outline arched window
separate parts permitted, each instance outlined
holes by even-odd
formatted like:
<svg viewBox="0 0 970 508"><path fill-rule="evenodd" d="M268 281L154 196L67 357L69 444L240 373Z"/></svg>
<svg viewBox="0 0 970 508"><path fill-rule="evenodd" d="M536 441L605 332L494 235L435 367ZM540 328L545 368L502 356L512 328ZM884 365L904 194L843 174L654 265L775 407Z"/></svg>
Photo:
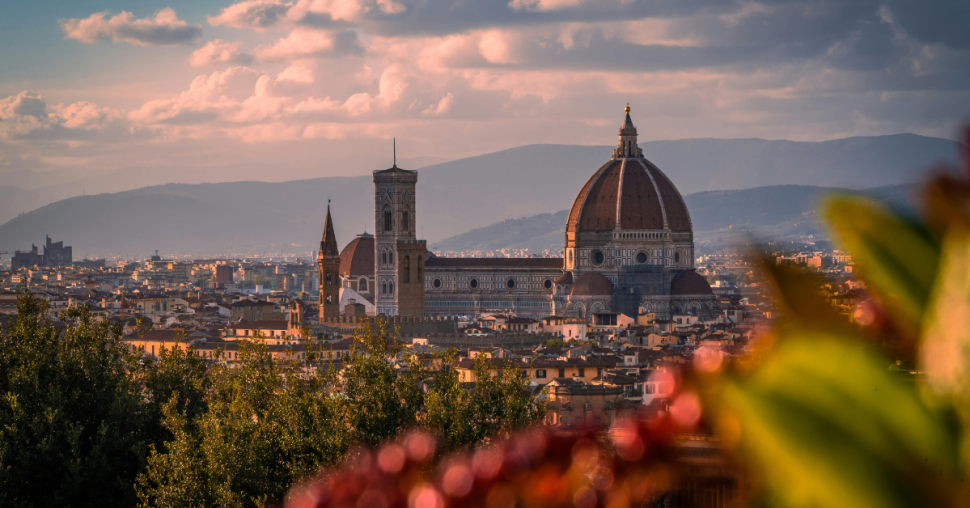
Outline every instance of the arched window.
<svg viewBox="0 0 970 508"><path fill-rule="evenodd" d="M394 263L393 259L394 253L392 252L388 252L388 262L389 264L393 264Z"/></svg>
<svg viewBox="0 0 970 508"><path fill-rule="evenodd" d="M385 282L386 283L382 283L382 294L386 294L388 293L387 288L387 283Z"/></svg>
<svg viewBox="0 0 970 508"><path fill-rule="evenodd" d="M384 226L384 231L392 231L392 212L389 207L384 210L384 220L383 218Z"/></svg>
<svg viewBox="0 0 970 508"><path fill-rule="evenodd" d="M386 251L382 251L381 255L382 263L386 265L387 263L387 253Z"/></svg>
<svg viewBox="0 0 970 508"><path fill-rule="evenodd" d="M360 278L358 284L358 291L363 292L367 292L368 290L368 282L366 278Z"/></svg>
<svg viewBox="0 0 970 508"><path fill-rule="evenodd" d="M332 276L332 272L328 271L325 274L325 285L328 286L332 286L333 284Z"/></svg>
<svg viewBox="0 0 970 508"><path fill-rule="evenodd" d="M394 291L394 286L393 282L390 282L388 285L389 289L389 293L393 295Z"/></svg>
<svg viewBox="0 0 970 508"><path fill-rule="evenodd" d="M406 232L407 231L409 230L409 213L406 209L402 214L402 230Z"/></svg>
<svg viewBox="0 0 970 508"><path fill-rule="evenodd" d="M423 258L418 258L417 261L418 265L417 270L417 281L420 282L422 281L424 276L423 273Z"/></svg>
<svg viewBox="0 0 970 508"><path fill-rule="evenodd" d="M403 283L410 283L410 256L405 256L403 261L404 273L404 278Z"/></svg>

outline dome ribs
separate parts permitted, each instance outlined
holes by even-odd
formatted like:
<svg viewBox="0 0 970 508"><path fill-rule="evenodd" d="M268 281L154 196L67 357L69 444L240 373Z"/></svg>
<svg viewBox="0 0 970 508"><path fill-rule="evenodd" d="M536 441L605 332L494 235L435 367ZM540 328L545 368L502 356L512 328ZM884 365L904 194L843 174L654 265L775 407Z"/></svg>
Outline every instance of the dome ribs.
<svg viewBox="0 0 970 508"><path fill-rule="evenodd" d="M686 204L682 196L667 176L654 165L648 161L645 163L650 166L651 174L657 174L655 180L659 193L665 204L664 208L666 216L667 227L673 231L692 231L692 225Z"/></svg>
<svg viewBox="0 0 970 508"><path fill-rule="evenodd" d="M575 231L586 230L582 224L582 212L587 200L590 196L590 189L594 183L598 180L599 176L616 162L615 160L610 160L599 168L593 175L584 185L580 191L570 211L567 221L567 231L571 230Z"/></svg>
<svg viewBox="0 0 970 508"><path fill-rule="evenodd" d="M665 201L666 203L665 197L658 186L656 179L645 162L643 160L639 160L640 164L646 174L649 178L653 187L656 196L657 196L662 218L662 229L668 229L668 222Z"/></svg>
<svg viewBox="0 0 970 508"><path fill-rule="evenodd" d="M580 205L578 231L612 230L617 222L617 207L615 202L616 198L614 190L619 187L622 160L614 160L600 173L591 178L592 184L586 192L584 202Z"/></svg>
<svg viewBox="0 0 970 508"><path fill-rule="evenodd" d="M650 199L652 183L642 164L631 161L625 173L622 188L623 192L622 203L622 219L620 223L620 229L663 229L664 225L662 218L663 214L660 201Z"/></svg>

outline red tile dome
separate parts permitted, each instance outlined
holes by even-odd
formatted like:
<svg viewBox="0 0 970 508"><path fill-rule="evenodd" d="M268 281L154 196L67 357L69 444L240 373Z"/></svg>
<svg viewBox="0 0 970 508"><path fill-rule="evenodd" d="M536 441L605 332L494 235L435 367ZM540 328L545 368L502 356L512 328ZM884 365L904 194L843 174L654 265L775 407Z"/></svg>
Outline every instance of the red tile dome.
<svg viewBox="0 0 970 508"><path fill-rule="evenodd" d="M555 284L564 285L568 285L573 284L573 276L571 271L566 271L554 281Z"/></svg>
<svg viewBox="0 0 970 508"><path fill-rule="evenodd" d="M628 107L626 119L620 130L620 145L614 152L614 158L599 168L582 187L571 208L567 221L566 232L610 231L617 228L626 230L667 229L674 231L692 231L692 225L686 204L675 186L659 168L643 157L641 151L636 144L636 129L632 126Z"/></svg>
<svg viewBox="0 0 970 508"><path fill-rule="evenodd" d="M339 258L340 258L339 273L342 276L373 276L375 272L375 248L374 237L368 233L363 233L350 242L341 252Z"/></svg>
<svg viewBox="0 0 970 508"><path fill-rule="evenodd" d="M713 294L712 289L706 279L693 270L686 270L675 276L671 283L671 295L708 295Z"/></svg>
<svg viewBox="0 0 970 508"><path fill-rule="evenodd" d="M572 296L611 296L613 288L611 281L597 271L591 271L585 273L577 278L572 287L570 294Z"/></svg>

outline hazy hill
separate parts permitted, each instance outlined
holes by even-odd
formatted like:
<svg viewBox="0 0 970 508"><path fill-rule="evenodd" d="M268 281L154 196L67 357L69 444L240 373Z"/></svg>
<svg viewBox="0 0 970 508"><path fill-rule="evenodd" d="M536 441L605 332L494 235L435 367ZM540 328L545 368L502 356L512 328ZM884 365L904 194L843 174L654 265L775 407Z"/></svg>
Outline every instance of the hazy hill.
<svg viewBox="0 0 970 508"><path fill-rule="evenodd" d="M165 252L216 253L309 252L318 241L328 196L332 199L339 242L345 243L364 229L373 230L373 190L370 176L325 178L276 183L258 182L159 185L110 194L91 195L103 176L33 189L34 197L17 189L0 189L0 202L13 204L0 208L11 220L0 227L0 250L25 249L49 235L75 247L75 252L102 255L147 253L157 248ZM905 134L890 136L852 138L816 143L747 139L733 140L701 139L642 143L645 155L662 168L683 193L780 184L794 184L857 188L896 184L915 180L922 169L937 161L954 159L953 141ZM612 147L532 145L429 166L420 170L418 189L418 234L431 243L506 219L548 213L568 208L585 180L611 155ZM111 190L160 177L150 170L134 168L113 173ZM51 191L75 195L16 217L32 202L42 204Z"/></svg>
<svg viewBox="0 0 970 508"><path fill-rule="evenodd" d="M746 234L768 239L785 240L824 235L817 221L818 205L824 196L842 192L857 192L842 188L787 185L761 187L743 190L707 191L685 195L698 242L728 241ZM504 249L527 249L537 253L547 249L562 249L568 209L552 214L543 214L516 219L510 219L445 239L430 246L440 252L457 251L490 251ZM906 206L910 199L913 185L898 185L862 191L895 206Z"/></svg>
<svg viewBox="0 0 970 508"><path fill-rule="evenodd" d="M528 249L534 253L540 253L544 250L557 250L563 248L565 224L567 219L568 209L551 214L542 214L514 219L508 219L482 228L478 228L443 240L428 247L430 249L444 253L451 251L491 251L505 249Z"/></svg>

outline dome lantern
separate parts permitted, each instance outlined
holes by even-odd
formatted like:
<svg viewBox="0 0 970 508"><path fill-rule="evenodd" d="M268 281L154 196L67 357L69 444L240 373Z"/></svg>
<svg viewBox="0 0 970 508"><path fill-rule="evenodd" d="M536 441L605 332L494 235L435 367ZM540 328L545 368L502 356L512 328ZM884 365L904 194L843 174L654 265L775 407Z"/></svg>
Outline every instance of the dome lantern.
<svg viewBox="0 0 970 508"><path fill-rule="evenodd" d="M637 130L631 120L629 102L625 109L625 119L619 130L619 142L617 148L614 150L613 159L632 158L643 158L642 150L637 146Z"/></svg>

